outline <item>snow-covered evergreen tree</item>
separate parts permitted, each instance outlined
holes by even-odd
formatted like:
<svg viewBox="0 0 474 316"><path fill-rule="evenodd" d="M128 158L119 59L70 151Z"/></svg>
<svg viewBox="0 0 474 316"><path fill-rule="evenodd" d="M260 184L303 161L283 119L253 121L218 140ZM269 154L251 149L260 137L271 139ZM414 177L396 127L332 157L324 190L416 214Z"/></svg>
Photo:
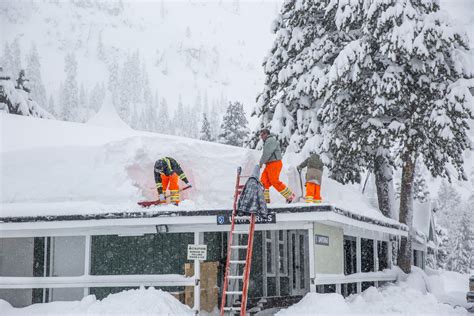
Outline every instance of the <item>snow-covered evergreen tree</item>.
<svg viewBox="0 0 474 316"><path fill-rule="evenodd" d="M474 236L472 214L465 211L460 221L460 229L456 231L456 235L453 249L450 250L449 255L447 269L453 271L468 274L474 266L473 256L474 250Z"/></svg>
<svg viewBox="0 0 474 316"><path fill-rule="evenodd" d="M35 44L33 44L27 57L26 73L29 79L30 96L34 99L37 103L46 108L48 104L47 103L47 97L46 90L43 83L41 73L41 67L39 55Z"/></svg>
<svg viewBox="0 0 474 316"><path fill-rule="evenodd" d="M469 49L467 37L451 27L440 12L437 1L390 0L386 1L373 1L362 7L363 11L358 15L363 17L360 36L345 46L333 63L328 73L317 88L325 97L319 116L324 126L324 149L340 165L350 164L363 167L379 149L397 148L392 154L401 162L402 176L400 207L400 221L411 227L413 215L412 210L414 169L417 158L421 159L432 175L450 177L447 165L453 165L460 178L464 178L462 154L470 145L467 135L468 120L472 119L471 109L473 100L465 81L473 75L468 67ZM406 272L410 272L411 240L402 238L399 260L400 267Z"/></svg>
<svg viewBox="0 0 474 316"><path fill-rule="evenodd" d="M12 73L11 73L13 78L17 78L19 76L20 70L22 70L23 69L21 59L21 50L18 38L15 38L11 45L12 60L11 69Z"/></svg>
<svg viewBox="0 0 474 316"><path fill-rule="evenodd" d="M18 74L14 74L14 68L13 64L14 64L12 52L10 46L7 41L5 41L3 50L2 61L1 65L3 68L3 73L7 76L13 77L17 75Z"/></svg>
<svg viewBox="0 0 474 316"><path fill-rule="evenodd" d="M263 65L266 77L263 92L257 97L257 105L252 115L256 115L259 119L259 124L252 134L249 146L256 149L259 145L259 131L263 128L269 128L271 132L277 136L284 151L289 145L292 151L299 151L304 145L307 139L315 135L317 127L316 120L316 112L321 101L316 91L319 80L325 73L327 68L337 55L343 42L349 41L353 37L348 26L348 33L340 32L336 29L334 15L336 10L329 10L328 1L297 0L288 0L283 3L280 13L273 26L273 31L276 36L273 46Z"/></svg>
<svg viewBox="0 0 474 316"><path fill-rule="evenodd" d="M22 82L15 81L3 71L3 67L0 67L0 111L13 114L38 117L43 118L53 119L55 118L29 96L29 90L25 85L28 79L23 74L22 78Z"/></svg>
<svg viewBox="0 0 474 316"><path fill-rule="evenodd" d="M90 108L97 112L102 107L105 97L105 95L106 91L103 83L96 83L92 89L89 95L89 99L88 103Z"/></svg>
<svg viewBox="0 0 474 316"><path fill-rule="evenodd" d="M170 121L170 117L169 115L167 102L165 98L162 98L160 103L158 116L157 121L157 131L161 133L173 135L174 133L174 129Z"/></svg>
<svg viewBox="0 0 474 316"><path fill-rule="evenodd" d="M208 119L206 113L203 114L202 124L200 132L200 136L199 139L206 141L213 141L212 137L211 132L210 124Z"/></svg>
<svg viewBox="0 0 474 316"><path fill-rule="evenodd" d="M77 80L77 62L74 53L68 53L65 58L65 66L64 70L66 75L65 81L63 87L62 103L60 104L61 110L61 119L68 121L73 121L77 119L77 113L79 106L79 92Z"/></svg>
<svg viewBox="0 0 474 316"><path fill-rule="evenodd" d="M178 136L187 136L187 128L185 123L185 119L186 115L184 106L181 95L179 95L178 100L178 104L175 111L173 119L174 134Z"/></svg>
<svg viewBox="0 0 474 316"><path fill-rule="evenodd" d="M236 101L237 102L229 102L228 106L221 125L221 131L219 135L219 142L225 144L242 147L245 142L247 138L249 133L248 124L243 107L243 106L240 102Z"/></svg>
<svg viewBox="0 0 474 316"><path fill-rule="evenodd" d="M215 99L210 110L209 117L209 119L211 130L212 139L217 140L220 133L221 115L220 117L219 108L219 103Z"/></svg>
<svg viewBox="0 0 474 316"><path fill-rule="evenodd" d="M54 100L53 95L50 95L49 97L47 109L46 109L50 114L55 115L56 115L56 106Z"/></svg>

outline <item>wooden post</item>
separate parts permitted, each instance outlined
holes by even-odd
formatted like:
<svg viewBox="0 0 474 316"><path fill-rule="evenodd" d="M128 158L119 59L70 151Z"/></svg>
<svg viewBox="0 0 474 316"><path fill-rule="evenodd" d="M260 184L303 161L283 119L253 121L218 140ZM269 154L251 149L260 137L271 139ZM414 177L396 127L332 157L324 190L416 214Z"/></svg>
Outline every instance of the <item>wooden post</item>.
<svg viewBox="0 0 474 316"><path fill-rule="evenodd" d="M84 269L84 276L86 276L90 275L90 271L91 251L91 237L90 235L86 235L85 238L85 246ZM89 289L88 287L84 287L84 297L88 295L89 295Z"/></svg>
<svg viewBox="0 0 474 316"><path fill-rule="evenodd" d="M361 239L360 237L356 237L356 273L361 273ZM361 293L362 291L361 282L357 282L357 293Z"/></svg>
<svg viewBox="0 0 474 316"><path fill-rule="evenodd" d="M373 247L374 251L373 254L374 268L374 272L377 272L379 269L378 249L378 242L375 238L373 241Z"/></svg>

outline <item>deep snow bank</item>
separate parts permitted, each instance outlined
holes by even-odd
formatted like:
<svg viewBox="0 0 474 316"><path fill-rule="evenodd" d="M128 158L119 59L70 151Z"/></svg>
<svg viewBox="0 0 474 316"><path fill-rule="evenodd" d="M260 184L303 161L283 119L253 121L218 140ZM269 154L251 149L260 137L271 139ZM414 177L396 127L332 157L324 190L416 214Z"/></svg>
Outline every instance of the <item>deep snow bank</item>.
<svg viewBox="0 0 474 316"><path fill-rule="evenodd" d="M428 275L418 267L412 267L412 273L407 276L401 273L400 277L406 279L397 284L393 284L380 288L371 287L360 294L351 296L345 299L340 294L328 294L309 293L298 303L276 314L279 316L306 315L422 315L468 315L467 309L456 304L447 304L441 295L457 293L463 293L464 299L468 284L468 276L453 272L445 271L438 271L436 281L433 277L434 273Z"/></svg>
<svg viewBox="0 0 474 316"><path fill-rule="evenodd" d="M259 151L174 136L135 131L125 126L121 128L112 128L104 126L123 126L106 122L110 115L99 115L93 123L102 126L31 118L1 113L0 118L1 133L0 178L2 185L0 190L1 216L73 215L113 212L140 211L144 210L135 203L139 200L157 198L153 174L153 164L159 157L170 156L178 160L193 185L193 189L183 192L179 208L189 210L196 209L231 208L237 166L242 166L245 174L249 174L261 156ZM343 185L324 176L322 194L325 202L374 219L392 223L396 222L383 216L380 212L372 207L356 186ZM302 192L296 168L303 155L289 154L285 156L281 179L300 197ZM276 191L271 189L272 206L285 205L284 200ZM148 210L165 210L176 206L160 206Z"/></svg>
<svg viewBox="0 0 474 316"><path fill-rule="evenodd" d="M130 290L112 294L100 301L96 299L94 295L89 295L80 301L64 302L55 302L43 304L36 304L23 308L14 308L7 302L0 299L0 309L3 316L12 315L112 315L184 315L194 315L194 312L188 306L181 303L169 293L151 288L146 289Z"/></svg>
<svg viewBox="0 0 474 316"><path fill-rule="evenodd" d="M247 173L258 160L258 152L241 148L179 137L135 131L127 128L121 129L100 127L83 124L37 119L1 114L0 117L2 129L1 176L2 187L1 192L2 216L73 214L119 211L141 209L135 202L144 199L157 199L153 173L153 164L159 157L170 156L178 159L194 188L183 193L183 198L193 200L194 204L202 207L223 206L231 206L232 194L237 166L242 166Z"/></svg>

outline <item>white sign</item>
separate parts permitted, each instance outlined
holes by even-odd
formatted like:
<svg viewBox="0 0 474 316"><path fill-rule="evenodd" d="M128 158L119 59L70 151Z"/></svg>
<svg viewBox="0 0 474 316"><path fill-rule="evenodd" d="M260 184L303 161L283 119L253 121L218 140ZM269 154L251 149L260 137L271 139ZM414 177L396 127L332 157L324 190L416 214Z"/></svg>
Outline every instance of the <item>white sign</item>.
<svg viewBox="0 0 474 316"><path fill-rule="evenodd" d="M207 260L207 245L202 245L188 244L187 255L187 259L190 260Z"/></svg>

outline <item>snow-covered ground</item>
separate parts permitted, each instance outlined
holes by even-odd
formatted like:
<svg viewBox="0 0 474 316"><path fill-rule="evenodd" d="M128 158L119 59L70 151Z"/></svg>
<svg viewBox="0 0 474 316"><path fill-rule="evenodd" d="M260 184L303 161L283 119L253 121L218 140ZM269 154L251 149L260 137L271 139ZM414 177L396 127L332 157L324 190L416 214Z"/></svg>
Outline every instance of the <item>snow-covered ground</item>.
<svg viewBox="0 0 474 316"><path fill-rule="evenodd" d="M278 316L310 315L438 315L469 315L466 309L469 305L465 301L465 296L468 286L468 276L453 272L441 271L431 271L427 274L413 266L413 271L406 280L377 289L372 287L358 295L353 295L345 299L340 294L325 294L309 293L298 303L277 313ZM152 288L146 289L130 290L110 295L101 301L96 300L92 294L80 301L66 302L55 302L43 304L36 304L23 308L14 308L5 301L0 300L0 309L3 315L124 315L194 315L193 311L187 306L182 304L169 294ZM268 310L260 313L264 315L271 314L277 310Z"/></svg>
<svg viewBox="0 0 474 316"><path fill-rule="evenodd" d="M100 301L96 299L94 295L89 295L80 301L64 302L55 302L43 304L36 304L23 308L14 308L7 302L0 299L0 310L3 316L12 315L77 315L161 315L165 316L184 315L196 315L188 306L181 303L169 293L152 288L147 289L127 290L116 294L112 294Z"/></svg>
<svg viewBox="0 0 474 316"><path fill-rule="evenodd" d="M469 276L447 271L432 272L428 275L414 266L413 271L406 280L377 289L372 286L359 295L353 295L345 299L340 294L325 294L309 293L298 303L277 313L278 316L306 315L423 315L469 315L466 309L468 305L465 300L465 295L468 290Z"/></svg>

